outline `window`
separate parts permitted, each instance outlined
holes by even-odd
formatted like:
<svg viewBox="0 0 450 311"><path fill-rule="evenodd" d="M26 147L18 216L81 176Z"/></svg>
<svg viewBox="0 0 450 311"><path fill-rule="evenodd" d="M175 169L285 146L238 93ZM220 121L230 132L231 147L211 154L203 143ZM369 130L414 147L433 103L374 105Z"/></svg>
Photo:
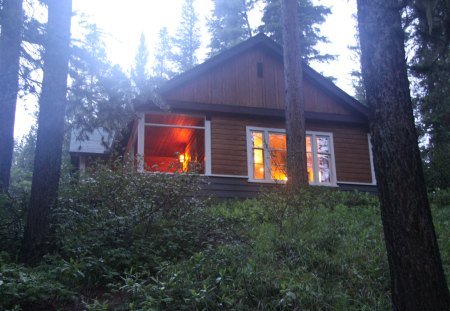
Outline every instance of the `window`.
<svg viewBox="0 0 450 311"><path fill-rule="evenodd" d="M200 173L205 173L205 118L194 116L178 114L145 114L142 133L143 137L142 141L143 149L139 154L143 154L143 170L164 172L189 171L193 169Z"/></svg>
<svg viewBox="0 0 450 311"><path fill-rule="evenodd" d="M248 168L250 181L268 182L287 181L286 166L287 155L286 148L286 138L285 131L280 129L271 129L252 127L247 127ZM306 139L307 167L307 173L310 184L331 185L335 184L334 160L332 135L331 133L307 132Z"/></svg>

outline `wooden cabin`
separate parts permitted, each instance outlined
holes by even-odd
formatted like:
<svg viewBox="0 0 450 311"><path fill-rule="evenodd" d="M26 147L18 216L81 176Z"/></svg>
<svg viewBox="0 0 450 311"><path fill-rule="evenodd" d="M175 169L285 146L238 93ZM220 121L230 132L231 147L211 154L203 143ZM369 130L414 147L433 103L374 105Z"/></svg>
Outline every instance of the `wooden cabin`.
<svg viewBox="0 0 450 311"><path fill-rule="evenodd" d="M139 115L128 143L128 151L142 159L138 164L138 170L143 172L155 170L163 172L172 172L176 169L188 170L194 163L199 173L209 177L209 184L205 190L218 197L253 197L265 185L286 182L286 139L285 134L283 56L281 47L265 35L260 34L220 54L169 81L158 91L165 104L163 109L150 100L135 106ZM310 67L305 65L303 86L305 102L307 138L306 143L308 164L306 168L311 185L357 189L369 191L376 189L368 127L367 108Z"/></svg>

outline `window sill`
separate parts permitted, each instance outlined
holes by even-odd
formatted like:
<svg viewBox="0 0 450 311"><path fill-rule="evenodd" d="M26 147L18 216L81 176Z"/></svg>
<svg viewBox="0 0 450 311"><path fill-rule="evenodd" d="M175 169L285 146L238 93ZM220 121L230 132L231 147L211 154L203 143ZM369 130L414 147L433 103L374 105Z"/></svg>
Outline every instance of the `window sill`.
<svg viewBox="0 0 450 311"><path fill-rule="evenodd" d="M286 184L286 181L264 180L248 179L248 182L253 183L274 184ZM335 187L335 188L339 187L337 183L322 183L324 184L316 183L309 183L310 186L330 187Z"/></svg>

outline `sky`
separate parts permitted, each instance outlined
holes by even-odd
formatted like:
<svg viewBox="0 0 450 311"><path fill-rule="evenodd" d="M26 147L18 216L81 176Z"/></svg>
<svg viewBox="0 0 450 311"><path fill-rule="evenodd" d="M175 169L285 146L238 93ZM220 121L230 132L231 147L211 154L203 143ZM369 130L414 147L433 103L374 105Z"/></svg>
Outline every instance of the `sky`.
<svg viewBox="0 0 450 311"><path fill-rule="evenodd" d="M102 31L109 59L114 64L119 64L127 73L132 66L138 46L141 33L145 34L147 46L150 53L149 62L153 59L152 51L157 42L159 29L165 26L173 34L176 30L181 13L183 0L73 0L73 8L76 15L83 15L98 26ZM332 11L325 23L320 26L322 34L329 38L330 43L318 45L322 52L339 56L337 60L327 64L311 63L312 67L324 75L336 77L336 84L345 91L352 95L354 93L351 84L350 72L358 67L357 63L353 61L348 46L355 45L355 19L351 16L356 13L356 0L313 0L314 3L330 7ZM19 138L27 134L34 121L34 112L36 108L36 100L31 98L18 101L15 137ZM198 55L200 60L204 60L207 50L209 39L206 29L206 21L211 12L213 5L211 0L196 0L195 4L199 19L200 26L203 31L202 37L203 43ZM261 15L256 8L250 19L251 26L255 28L260 24ZM72 35L76 37L79 33L75 17L72 24Z"/></svg>

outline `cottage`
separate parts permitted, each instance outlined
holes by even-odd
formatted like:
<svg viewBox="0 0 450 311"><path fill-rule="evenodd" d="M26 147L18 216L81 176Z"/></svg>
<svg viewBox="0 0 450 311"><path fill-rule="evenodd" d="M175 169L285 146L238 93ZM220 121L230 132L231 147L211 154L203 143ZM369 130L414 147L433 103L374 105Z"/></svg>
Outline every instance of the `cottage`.
<svg viewBox="0 0 450 311"><path fill-rule="evenodd" d="M186 170L194 163L201 174L209 177L210 183L206 190L217 197L253 197L263 185L284 183L286 179L286 145L284 111L284 85L282 48L265 35L260 34L220 54L169 81L158 91L169 110L161 108L152 101L141 103L135 106L139 116L135 123L127 145L128 153L139 157L138 170L142 172L156 170L163 172L173 172L175 162ZM303 82L305 102L307 139L306 143L308 163L306 169L311 185L357 189L369 191L376 189L368 130L367 108L311 68L305 65Z"/></svg>

